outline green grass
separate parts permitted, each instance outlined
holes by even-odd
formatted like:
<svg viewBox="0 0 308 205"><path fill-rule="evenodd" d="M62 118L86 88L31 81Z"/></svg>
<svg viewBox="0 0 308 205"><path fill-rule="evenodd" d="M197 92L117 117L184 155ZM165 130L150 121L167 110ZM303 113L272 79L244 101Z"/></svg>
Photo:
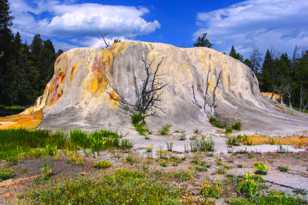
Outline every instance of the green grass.
<svg viewBox="0 0 308 205"><path fill-rule="evenodd" d="M288 166L279 166L278 169L280 172L288 172L289 170Z"/></svg>
<svg viewBox="0 0 308 205"><path fill-rule="evenodd" d="M204 152L213 152L214 150L214 143L211 137L203 137L200 139L196 139L192 141L191 140L190 147L192 152L199 152L197 151Z"/></svg>
<svg viewBox="0 0 308 205"><path fill-rule="evenodd" d="M122 139L117 133L106 130L101 130L91 133L87 133L80 130L72 130L67 134L60 132L53 133L46 130L31 130L18 129L14 130L0 130L0 160L13 161L17 161L29 158L36 158L49 155L53 156L57 154L58 150L70 150L72 151L82 149L91 149L94 153L102 150L111 148L124 149L129 149L133 146L128 140Z"/></svg>
<svg viewBox="0 0 308 205"><path fill-rule="evenodd" d="M104 161L100 161L95 164L94 167L98 169L106 169L111 167L112 165L113 164L109 161L103 160Z"/></svg>
<svg viewBox="0 0 308 205"><path fill-rule="evenodd" d="M15 175L15 171L13 169L9 168L0 168L0 182L14 177Z"/></svg>
<svg viewBox="0 0 308 205"><path fill-rule="evenodd" d="M150 132L146 125L145 118L141 113L134 113L131 117L131 121L135 129L139 134L143 136L147 136Z"/></svg>
<svg viewBox="0 0 308 205"><path fill-rule="evenodd" d="M23 196L21 200L25 200L27 204L36 204L47 205L51 204L55 205L82 204L94 205L98 204L111 205L121 205L125 204L130 205L181 205L180 194L177 188L174 187L152 178L143 172L133 171L123 169L115 172L114 174L105 176L99 179L89 179L83 178L72 180L68 180L63 183L52 185L44 189L31 190L29 193Z"/></svg>
<svg viewBox="0 0 308 205"><path fill-rule="evenodd" d="M254 164L255 170L255 174L264 175L266 175L269 169L268 166L262 163L259 162Z"/></svg>

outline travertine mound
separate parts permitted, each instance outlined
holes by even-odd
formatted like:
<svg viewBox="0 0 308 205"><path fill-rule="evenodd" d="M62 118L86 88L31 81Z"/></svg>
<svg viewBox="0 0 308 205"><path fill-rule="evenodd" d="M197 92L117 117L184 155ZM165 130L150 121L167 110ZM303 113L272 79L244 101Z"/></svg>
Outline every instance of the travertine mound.
<svg viewBox="0 0 308 205"><path fill-rule="evenodd" d="M145 77L143 58L152 63L150 67L154 70L158 63L162 62L159 71L160 81L167 85L161 92L161 104L162 112L158 112L156 116L150 117L147 121L151 129L156 129L167 123L172 124L175 129L192 130L198 128L209 132L214 129L208 122L208 116L194 104L192 87L196 88L195 96L198 101L202 100L201 92L207 73L209 73L208 85L210 94L214 89L219 73L222 72L221 80L217 88L217 106L214 110L220 118L231 120L241 120L244 130L253 132L284 133L290 133L308 130L308 116L294 112L286 112L283 107L279 108L261 95L256 77L248 67L236 60L212 49L204 48L178 48L170 45L155 43L131 42L114 43L111 48L104 49L82 48L74 49L64 53L56 60L54 76L48 84L43 95L37 101L36 105L22 113L27 114L42 112L42 122L40 126L44 128L58 128L67 129L76 127L87 129L94 129L105 128L117 130L124 130L131 129L130 117L128 113L120 107L120 95L132 102L136 100L134 77L140 84Z"/></svg>

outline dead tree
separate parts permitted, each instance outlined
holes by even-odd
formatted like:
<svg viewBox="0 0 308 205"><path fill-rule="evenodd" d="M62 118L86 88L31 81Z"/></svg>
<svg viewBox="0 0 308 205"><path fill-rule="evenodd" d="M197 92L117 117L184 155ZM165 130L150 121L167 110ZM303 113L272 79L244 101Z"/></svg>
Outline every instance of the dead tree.
<svg viewBox="0 0 308 205"><path fill-rule="evenodd" d="M209 94L209 78L211 70L209 70L204 81L204 78L203 77L202 84L198 86L197 90L201 96L201 102L197 99L195 86L193 85L192 84L193 101L192 101L194 105L195 105L203 112L210 117L211 115L212 117L215 113L216 103L216 92L220 82L221 81L222 71L220 71L216 80L215 85L213 89L211 94Z"/></svg>
<svg viewBox="0 0 308 205"><path fill-rule="evenodd" d="M122 96L120 96L120 104L123 109L128 111L133 114L137 113L141 114L144 118L155 114L157 110L161 110L160 106L161 96L161 90L167 85L162 83L158 74L160 68L163 62L163 58L157 65L153 73L151 69L153 61L149 63L143 58L142 58L145 74L145 79L138 81L134 68L133 70L133 74L136 99L133 103L129 102Z"/></svg>
<svg viewBox="0 0 308 205"><path fill-rule="evenodd" d="M111 46L107 41L105 37L105 35L101 35L101 37L103 40L105 44L105 48L110 48Z"/></svg>

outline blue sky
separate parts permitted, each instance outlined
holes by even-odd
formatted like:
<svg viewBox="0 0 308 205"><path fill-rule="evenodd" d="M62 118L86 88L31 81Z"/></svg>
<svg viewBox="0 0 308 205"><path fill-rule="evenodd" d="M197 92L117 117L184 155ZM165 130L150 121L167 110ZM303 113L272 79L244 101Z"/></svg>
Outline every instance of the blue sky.
<svg viewBox="0 0 308 205"><path fill-rule="evenodd" d="M57 48L68 49L74 47L83 47L87 46L98 47L104 45L100 35L105 35L109 40L115 38L169 43L181 47L190 47L201 32L207 32L216 49L227 53L233 44L241 52L246 55L256 48L263 52L267 47L278 53L285 51L291 53L294 47L298 46L302 49L308 49L308 0L302 0L189 0L108 0L10 0L12 14L15 18L13 29L20 32L24 38L29 42L35 33L40 33L45 39L49 38L54 42Z"/></svg>

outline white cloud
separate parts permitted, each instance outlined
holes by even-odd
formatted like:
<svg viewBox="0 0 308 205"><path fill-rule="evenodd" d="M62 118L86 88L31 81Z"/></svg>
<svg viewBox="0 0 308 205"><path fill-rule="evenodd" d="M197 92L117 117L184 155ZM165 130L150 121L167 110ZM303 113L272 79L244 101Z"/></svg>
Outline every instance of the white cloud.
<svg viewBox="0 0 308 205"><path fill-rule="evenodd" d="M217 48L227 52L233 44L238 48L237 49L246 54L254 48L258 48L263 51L268 48L276 50L281 52L286 51L290 52L296 45L304 48L308 48L308 0L247 0L243 2L235 4L229 7L209 12L199 13L197 19L198 31L194 34L194 38L202 32L207 32L209 36Z"/></svg>
<svg viewBox="0 0 308 205"><path fill-rule="evenodd" d="M126 6L117 6L89 3L78 4L71 1L62 2L55 0L50 1L44 0L35 1L37 3L31 5L24 0L10 0L11 8L14 18L14 30L19 31L26 36L30 36L36 33L39 33L47 37L57 38L58 41L62 39L67 43L72 43L78 46L90 46L86 42L91 43L100 36L103 35L109 38L122 37L129 38L133 38L151 33L160 28L160 24L157 20L151 21L144 20L144 16L149 12L149 9ZM75 39L74 43L71 39Z"/></svg>

